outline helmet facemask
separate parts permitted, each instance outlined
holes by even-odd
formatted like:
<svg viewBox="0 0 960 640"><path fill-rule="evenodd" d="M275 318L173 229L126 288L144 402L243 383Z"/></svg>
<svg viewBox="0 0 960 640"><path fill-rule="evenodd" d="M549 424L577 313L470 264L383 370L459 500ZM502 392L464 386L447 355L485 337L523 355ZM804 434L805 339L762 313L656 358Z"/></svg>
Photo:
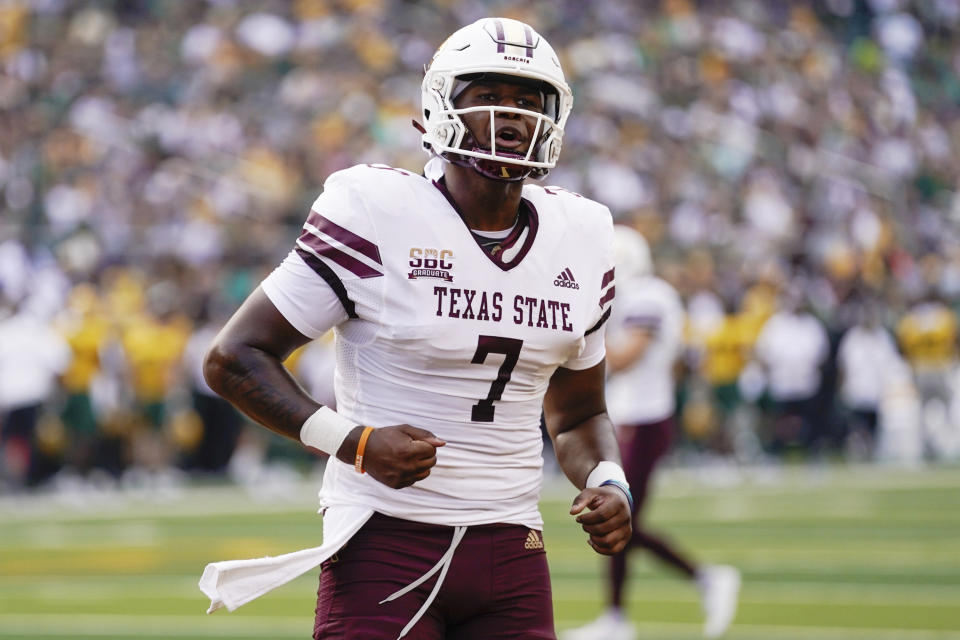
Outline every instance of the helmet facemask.
<svg viewBox="0 0 960 640"><path fill-rule="evenodd" d="M449 102L454 105L460 96L476 81L485 79L516 84L536 84L541 96L542 112L531 109L493 105L455 107L440 114L459 121L456 138L449 145L456 150L446 151L440 155L451 162L471 168L491 179L506 181L520 181L531 175L537 178L547 174L548 169L537 166L540 149L558 132L556 125L558 99L555 92L545 83L499 74L475 74L455 79ZM521 152L497 147L497 133L504 129L522 129L527 140L527 149ZM486 113L489 117L488 129L489 146L482 146L476 134L461 116L473 113ZM533 121L533 128L531 133L526 122L515 127L508 125L497 126L497 115L514 114Z"/></svg>

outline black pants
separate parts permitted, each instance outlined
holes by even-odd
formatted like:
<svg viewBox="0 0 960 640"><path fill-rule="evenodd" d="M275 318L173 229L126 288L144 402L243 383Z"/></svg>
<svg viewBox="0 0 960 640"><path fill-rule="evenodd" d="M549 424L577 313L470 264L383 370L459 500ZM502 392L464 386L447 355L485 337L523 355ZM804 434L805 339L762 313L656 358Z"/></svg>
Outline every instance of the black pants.
<svg viewBox="0 0 960 640"><path fill-rule="evenodd" d="M221 472L225 469L235 449L242 425L241 416L230 403L220 397L194 392L193 397L194 407L203 424L204 430L202 440L190 460L189 466L200 471Z"/></svg>
<svg viewBox="0 0 960 640"><path fill-rule="evenodd" d="M36 429L41 407L40 403L13 409L0 418L0 467L5 478L16 486L35 484L37 471Z"/></svg>

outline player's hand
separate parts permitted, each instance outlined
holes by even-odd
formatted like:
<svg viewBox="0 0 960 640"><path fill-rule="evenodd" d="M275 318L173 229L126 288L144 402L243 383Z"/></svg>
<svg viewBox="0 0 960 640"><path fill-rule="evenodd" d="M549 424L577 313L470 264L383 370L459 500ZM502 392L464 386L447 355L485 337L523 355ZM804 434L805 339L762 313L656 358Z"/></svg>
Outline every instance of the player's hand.
<svg viewBox="0 0 960 640"><path fill-rule="evenodd" d="M429 476L431 468L437 463L436 450L447 443L426 430L404 424L379 428L375 429L368 438L363 457L363 468L370 476L389 487L397 489L409 486ZM359 427L346 438L338 453L338 459L353 465L359 437L363 428Z"/></svg>
<svg viewBox="0 0 960 640"><path fill-rule="evenodd" d="M613 555L624 549L632 536L632 528L630 506L624 492L612 485L585 489L575 498L570 511L570 515L577 515L576 520L589 535L588 543L596 552L606 555Z"/></svg>

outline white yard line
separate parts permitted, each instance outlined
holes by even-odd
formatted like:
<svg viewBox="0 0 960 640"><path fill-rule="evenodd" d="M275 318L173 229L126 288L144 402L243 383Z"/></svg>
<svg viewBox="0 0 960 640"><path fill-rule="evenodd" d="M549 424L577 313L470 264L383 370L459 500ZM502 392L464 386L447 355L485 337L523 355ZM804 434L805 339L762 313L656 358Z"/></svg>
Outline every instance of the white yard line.
<svg viewBox="0 0 960 640"><path fill-rule="evenodd" d="M814 627L787 625L774 625L740 624L734 623L726 637L732 640L756 639L761 640L830 640L960 640L960 632L933 630L864 628L836 627ZM636 623L638 637L657 638L661 640L690 640L702 638L700 624L694 623ZM582 624L584 622L561 619L555 620L558 630Z"/></svg>
<svg viewBox="0 0 960 640"><path fill-rule="evenodd" d="M902 585L850 585L838 586L829 582L796 584L761 584L750 582L741 594L740 604L762 605L775 604L883 607L951 607L960 601L960 587L916 586L906 591ZM98 582L74 579L52 580L32 584L6 585L0 579L0 596L4 593L30 597L55 603L67 600L74 602L116 601L127 598L195 600L200 605L206 600L196 584L197 578L157 581L152 579L141 584ZM666 587L661 584L649 587L633 583L629 589L637 602L679 603L696 601L696 591L681 584ZM582 602L593 585L599 601L599 580L566 578L555 582L553 590L555 602ZM271 601L284 600L300 601L312 599L316 576L300 578L306 589L291 586L271 594Z"/></svg>
<svg viewBox="0 0 960 640"><path fill-rule="evenodd" d="M783 585L759 584L745 583L739 599L740 604L761 605L789 605L876 607L954 607L960 600L960 587L932 588L928 586L915 588L893 585L886 589L865 585L847 585L838 588L828 582L798 585L794 584ZM629 587L631 597L638 605L655 602L662 603L697 602L698 592L691 586L680 584L666 588L661 584L647 587L633 582ZM553 587L554 602L583 602L585 593L594 592L598 602L603 594L600 580L593 581L593 589L579 580L574 584L569 577L562 582L555 581Z"/></svg>
<svg viewBox="0 0 960 640"><path fill-rule="evenodd" d="M0 614L0 637L56 635L67 637L225 637L266 638L304 637L312 627L310 616L205 616L199 613L194 616L162 616L83 614L45 614L41 616L13 614ZM787 640L960 640L960 632L926 630L735 624L729 634L730 639ZM692 623L641 623L637 625L641 636L676 640L699 637L699 625ZM557 622L558 629L573 626L582 621L559 618Z"/></svg>

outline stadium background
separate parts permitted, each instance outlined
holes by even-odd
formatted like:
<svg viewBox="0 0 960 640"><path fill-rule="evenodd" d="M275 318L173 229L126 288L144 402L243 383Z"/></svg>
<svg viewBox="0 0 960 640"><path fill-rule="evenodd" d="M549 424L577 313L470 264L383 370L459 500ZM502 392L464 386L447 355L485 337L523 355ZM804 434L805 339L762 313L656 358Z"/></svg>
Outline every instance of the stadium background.
<svg viewBox="0 0 960 640"><path fill-rule="evenodd" d="M576 99L560 165L547 181L599 199L649 238L659 273L682 293L690 315L681 384L682 438L654 505L653 519L708 558L740 565L747 584L734 638L959 638L960 594L956 459L960 453L956 316L960 299L960 159L960 4L954 0L819 0L814 2L564 1L519 4L475 1L301 0L293 2L0 0L0 570L0 637L90 637L294 637L309 623L313 586L303 580L237 614L207 619L193 581L207 560L289 551L316 542L318 519L310 513L318 463L243 422L211 398L197 375L197 354L223 319L288 250L327 174L359 162L381 162L417 171L425 161L414 128L422 67L443 36L483 15L499 14L533 23L558 50ZM771 397L755 345L769 317L789 308L810 312L826 333L831 349L816 365L817 390L800 411ZM568 486L552 478L544 502L556 579L558 627L585 621L600 608L599 564L562 516ZM837 356L844 333L872 317L895 337L898 356L884 364L878 438L864 437L841 393L845 375ZM651 637L696 638L696 595L646 565L635 578L633 615ZM320 341L289 365L318 396L328 392L329 345Z"/></svg>

